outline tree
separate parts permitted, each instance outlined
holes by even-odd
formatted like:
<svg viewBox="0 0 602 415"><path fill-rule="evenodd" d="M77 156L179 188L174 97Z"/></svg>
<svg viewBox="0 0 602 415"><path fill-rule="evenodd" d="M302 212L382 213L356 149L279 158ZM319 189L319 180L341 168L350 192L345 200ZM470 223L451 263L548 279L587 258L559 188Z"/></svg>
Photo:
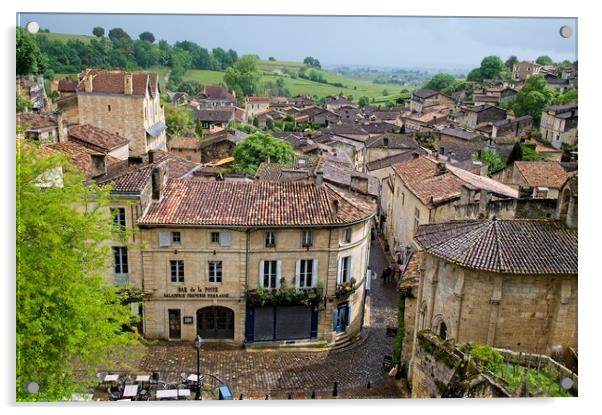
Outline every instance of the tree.
<svg viewBox="0 0 602 415"><path fill-rule="evenodd" d="M26 111L31 111L33 107L33 106L30 100L24 97L23 97L17 93L16 96L16 113L20 113Z"/></svg>
<svg viewBox="0 0 602 415"><path fill-rule="evenodd" d="M150 32L146 31L139 34L139 39L146 42L151 43L151 44L155 42L155 36Z"/></svg>
<svg viewBox="0 0 602 415"><path fill-rule="evenodd" d="M110 188L101 189L94 185L87 186L62 155L49 155L30 143L17 143L16 251L16 401L59 401L70 397L71 393L85 390L82 375L92 375L99 366L108 366L125 350L125 346L135 344L138 337L137 333L121 330L134 322L129 305L124 304L124 296L107 282L106 270L113 259L106 241L116 239L108 206ZM29 382L36 382L40 388L37 394L28 393L26 388ZM56 172L63 170L62 185L57 185Z"/></svg>
<svg viewBox="0 0 602 415"><path fill-rule="evenodd" d="M273 57L269 57L268 60L271 61L275 61L277 60Z"/></svg>
<svg viewBox="0 0 602 415"><path fill-rule="evenodd" d="M516 116L532 115L535 125L539 125L539 123L543 109L547 106L551 104L556 94L551 88L547 86L544 76L540 74L536 74L527 78L523 87L516 96L512 107Z"/></svg>
<svg viewBox="0 0 602 415"><path fill-rule="evenodd" d="M513 70L514 64L516 64L518 62L518 58L516 56L512 55L506 60L505 64L507 68L511 71Z"/></svg>
<svg viewBox="0 0 602 415"><path fill-rule="evenodd" d="M553 104L556 105L563 105L573 103L577 103L578 101L578 90L575 88L570 88L563 93L559 95L553 100Z"/></svg>
<svg viewBox="0 0 602 415"><path fill-rule="evenodd" d="M536 63L542 65L549 65L553 64L553 61L549 56L543 55L541 56L540 56L536 59Z"/></svg>
<svg viewBox="0 0 602 415"><path fill-rule="evenodd" d="M505 167L505 164L498 152L496 150L484 149L480 151L480 160L488 164L488 174L493 174L501 170Z"/></svg>
<svg viewBox="0 0 602 415"><path fill-rule="evenodd" d="M194 130L194 123L191 111L186 108L180 108L169 105L164 106L165 114L165 120L167 128L167 133L171 135L176 135L191 134Z"/></svg>
<svg viewBox="0 0 602 415"><path fill-rule="evenodd" d="M260 132L255 132L249 136L235 147L233 156L234 158L234 171L239 174L246 174L255 175L260 164L269 158L272 163L291 163L293 160L293 148L288 142L281 140Z"/></svg>
<svg viewBox="0 0 602 415"><path fill-rule="evenodd" d="M366 107L369 103L369 99L367 96L363 96L359 98L358 103L359 107L362 108Z"/></svg>
<svg viewBox="0 0 602 415"><path fill-rule="evenodd" d="M502 77L502 73L507 72L506 66L501 59L497 56L487 56L482 60L480 68L481 70L481 74L483 79L499 79Z"/></svg>
<svg viewBox="0 0 602 415"><path fill-rule="evenodd" d="M482 82L483 78L480 68L475 68L468 73L467 78L466 78L468 82Z"/></svg>
<svg viewBox="0 0 602 415"><path fill-rule="evenodd" d="M111 41L122 40L126 39L131 40L130 36L121 28L113 28L108 32L108 36Z"/></svg>
<svg viewBox="0 0 602 415"><path fill-rule="evenodd" d="M198 81L194 80L188 80L186 81L182 81L179 85L179 91L187 93L189 95L193 96L201 94L203 90L203 84Z"/></svg>
<svg viewBox="0 0 602 415"><path fill-rule="evenodd" d="M455 84L456 81L454 77L451 75L443 73L440 73L435 75L426 83L425 88L434 90L438 91L442 91L447 88Z"/></svg>
<svg viewBox="0 0 602 415"><path fill-rule="evenodd" d="M304 64L315 68L321 69L321 65L318 59L316 59L310 56L311 57L306 57L303 61Z"/></svg>
<svg viewBox="0 0 602 415"><path fill-rule="evenodd" d="M253 56L249 55L245 55L235 62L233 65L226 69L224 76L224 82L229 89L236 91L237 96L241 98L245 96L254 95L258 88L261 75L258 69L257 59Z"/></svg>
<svg viewBox="0 0 602 415"><path fill-rule="evenodd" d="M16 75L40 74L45 70L47 58L40 50L34 36L21 27L18 27L16 33Z"/></svg>
<svg viewBox="0 0 602 415"><path fill-rule="evenodd" d="M383 88L382 95L384 96L388 96L389 94L388 90L385 88L384 90Z"/></svg>
<svg viewBox="0 0 602 415"><path fill-rule="evenodd" d="M105 33L105 29L102 27L96 26L98 27L94 27L92 32L95 37L101 38L103 37Z"/></svg>

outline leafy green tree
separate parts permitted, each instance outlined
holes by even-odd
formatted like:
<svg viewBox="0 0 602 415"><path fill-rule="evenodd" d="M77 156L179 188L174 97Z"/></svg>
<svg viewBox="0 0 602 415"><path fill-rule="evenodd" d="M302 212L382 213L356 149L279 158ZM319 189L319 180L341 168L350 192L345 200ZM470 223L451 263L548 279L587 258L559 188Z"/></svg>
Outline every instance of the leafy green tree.
<svg viewBox="0 0 602 415"><path fill-rule="evenodd" d="M388 96L389 94L388 90L385 88L384 90L383 88L382 95L384 96Z"/></svg>
<svg viewBox="0 0 602 415"><path fill-rule="evenodd" d="M125 39L129 40L131 39L129 35L121 28L114 28L110 30L109 29L108 36L111 41L121 40Z"/></svg>
<svg viewBox="0 0 602 415"><path fill-rule="evenodd" d="M167 128L167 133L171 135L180 135L191 134L194 130L194 122L191 110L187 108L180 108L169 105L164 106L165 114L165 120Z"/></svg>
<svg viewBox="0 0 602 415"><path fill-rule="evenodd" d="M234 171L239 174L246 174L255 175L260 164L269 158L272 163L291 163L293 160L293 148L288 142L281 140L260 132L255 132L249 136L235 147L233 156L234 158Z"/></svg>
<svg viewBox="0 0 602 415"><path fill-rule="evenodd" d="M306 57L303 61L304 64L315 68L321 69L321 65L318 59L316 59L310 56L311 57Z"/></svg>
<svg viewBox="0 0 602 415"><path fill-rule="evenodd" d="M102 27L96 26L98 27L94 27L92 32L95 37L101 38L103 37L105 33L105 29Z"/></svg>
<svg viewBox="0 0 602 415"><path fill-rule="evenodd" d="M261 76L258 67L258 61L254 56L246 55L236 61L233 65L226 69L224 76L224 82L229 89L236 91L238 97L250 96L255 94L259 87L259 80Z"/></svg>
<svg viewBox="0 0 602 415"><path fill-rule="evenodd" d="M359 107L363 108L367 106L369 103L369 98L366 96L361 96L358 101L358 103Z"/></svg>
<svg viewBox="0 0 602 415"><path fill-rule="evenodd" d="M33 106L30 100L26 98L21 96L17 93L16 96L16 113L20 113L26 111L31 111L33 107Z"/></svg>
<svg viewBox="0 0 602 415"><path fill-rule="evenodd" d="M435 75L425 84L425 88L434 90L438 91L442 91L447 88L451 86L456 82L455 78L451 75L443 73L440 73Z"/></svg>
<svg viewBox="0 0 602 415"><path fill-rule="evenodd" d="M549 56L543 55L541 56L540 56L536 59L536 63L542 65L549 65L553 64L553 61Z"/></svg>
<svg viewBox="0 0 602 415"><path fill-rule="evenodd" d="M575 88L569 88L568 90L563 93L559 95L554 99L553 104L558 105L563 105L573 103L577 103L578 101L578 90Z"/></svg>
<svg viewBox="0 0 602 415"><path fill-rule="evenodd" d="M277 60L273 57L269 57L268 60L271 61L275 61Z"/></svg>
<svg viewBox="0 0 602 415"><path fill-rule="evenodd" d="M135 322L129 306L124 304L124 294L119 294L114 286L109 285L107 274L112 258L107 240L115 239L109 208L109 188L101 189L94 185L86 186L80 174L74 173L64 156L49 155L31 144L17 143L16 253L16 401L59 401L69 397L71 393L85 391L85 377L92 376L98 367L109 365L125 351L126 346L137 343L138 334L121 328ZM26 388L31 381L39 384L39 392L35 394L28 393ZM61 186L48 184L58 183L55 175L60 169L64 172Z"/></svg>
<svg viewBox="0 0 602 415"><path fill-rule="evenodd" d="M38 74L43 73L46 67L47 58L40 50L33 35L21 27L18 27L16 33L16 74L19 75Z"/></svg>
<svg viewBox="0 0 602 415"><path fill-rule="evenodd" d="M502 77L502 73L507 71L506 67L503 61L497 56L487 56L482 60L480 68L481 70L481 74L483 79L499 79Z"/></svg>
<svg viewBox="0 0 602 415"><path fill-rule="evenodd" d="M535 124L539 125L541 114L544 108L551 104L556 94L551 88L547 86L544 76L540 74L536 74L527 78L523 87L516 96L513 105L513 110L516 116L532 115Z"/></svg>
<svg viewBox="0 0 602 415"><path fill-rule="evenodd" d="M139 39L146 42L151 43L151 44L155 42L155 36L150 32L146 31L139 34Z"/></svg>
<svg viewBox="0 0 602 415"><path fill-rule="evenodd" d="M511 71L513 70L514 64L518 63L518 59L516 56L512 55L506 60L505 64L507 68Z"/></svg>
<svg viewBox="0 0 602 415"><path fill-rule="evenodd" d="M480 160L488 164L488 174L493 174L501 170L505 167L505 164L498 152L496 150L484 149L480 151Z"/></svg>
<svg viewBox="0 0 602 415"><path fill-rule="evenodd" d="M482 82L483 78L480 68L475 68L468 73L467 78L466 78L468 82Z"/></svg>

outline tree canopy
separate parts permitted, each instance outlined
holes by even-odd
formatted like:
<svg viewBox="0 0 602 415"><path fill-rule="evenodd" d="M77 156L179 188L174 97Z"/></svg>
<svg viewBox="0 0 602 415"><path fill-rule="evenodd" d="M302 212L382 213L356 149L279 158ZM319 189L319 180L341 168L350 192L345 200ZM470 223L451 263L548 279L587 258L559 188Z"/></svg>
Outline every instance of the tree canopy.
<svg viewBox="0 0 602 415"><path fill-rule="evenodd" d="M127 40L131 40L130 35L121 28L112 28L108 33L108 35L109 39L113 41L127 39Z"/></svg>
<svg viewBox="0 0 602 415"><path fill-rule="evenodd" d="M137 333L121 330L133 322L133 316L128 305L123 304L124 299L108 281L107 270L111 261L110 248L106 241L116 239L108 206L110 189L84 185L82 175L74 173L63 155L49 155L31 144L17 143L16 258L16 395L18 401L45 401L62 400L74 392L82 391L82 375L92 375L100 365L108 365L125 346L136 343ZM27 393L27 385L33 381L40 387L37 394ZM55 174L64 170L61 186Z"/></svg>
<svg viewBox="0 0 602 415"><path fill-rule="evenodd" d="M249 136L235 147L233 156L234 158L234 171L239 174L246 174L255 175L260 164L268 160L273 163L292 163L294 154L293 148L288 142L281 140L260 132L255 132Z"/></svg>
<svg viewBox="0 0 602 415"><path fill-rule="evenodd" d="M16 33L16 75L40 74L45 70L47 61L46 57L40 50L32 34L20 27L18 27Z"/></svg>
<svg viewBox="0 0 602 415"><path fill-rule="evenodd" d="M102 27L96 26L98 27L94 27L92 32L94 36L98 37L99 38L103 37L105 33L105 29Z"/></svg>
<svg viewBox="0 0 602 415"><path fill-rule="evenodd" d="M467 76L467 80L471 82L481 82L487 79L508 79L511 77L511 73L499 56L486 56L481 62L480 67L472 70Z"/></svg>
<svg viewBox="0 0 602 415"><path fill-rule="evenodd" d="M168 135L195 135L194 130L195 126L191 110L187 108L179 108L172 105L165 105L165 119Z"/></svg>
<svg viewBox="0 0 602 415"><path fill-rule="evenodd" d="M304 57L303 63L308 66L316 68L321 69L321 65L319 60L310 56L305 58Z"/></svg>
<svg viewBox="0 0 602 415"><path fill-rule="evenodd" d="M490 175L495 173L501 170L505 167L505 164L499 153L495 150L491 149L483 149L480 153L480 160L488 164L488 174Z"/></svg>
<svg viewBox="0 0 602 415"><path fill-rule="evenodd" d="M155 41L155 36L150 32L146 31L139 34L139 38L140 40L145 41L149 43L154 43Z"/></svg>
<svg viewBox="0 0 602 415"><path fill-rule="evenodd" d="M518 59L516 56L512 55L506 60L505 65L511 72L513 69L514 64L518 63Z"/></svg>
<svg viewBox="0 0 602 415"><path fill-rule="evenodd" d="M258 62L255 56L249 55L245 55L239 59L230 67L226 69L223 80L228 88L235 91L238 97L250 96L255 94L259 86L259 79L261 78L261 74L258 68Z"/></svg>
<svg viewBox="0 0 602 415"><path fill-rule="evenodd" d="M542 65L549 65L553 64L553 61L549 56L543 55L541 56L540 56L536 59L536 63Z"/></svg>
<svg viewBox="0 0 602 415"><path fill-rule="evenodd" d="M441 91L445 89L454 84L456 80L455 77L449 74L441 73L435 75L426 83L425 88L434 90Z"/></svg>
<svg viewBox="0 0 602 415"><path fill-rule="evenodd" d="M535 124L539 125L541 114L544 108L551 104L556 94L546 83L544 76L540 74L536 74L527 78L523 87L516 96L512 108L516 116L532 115Z"/></svg>

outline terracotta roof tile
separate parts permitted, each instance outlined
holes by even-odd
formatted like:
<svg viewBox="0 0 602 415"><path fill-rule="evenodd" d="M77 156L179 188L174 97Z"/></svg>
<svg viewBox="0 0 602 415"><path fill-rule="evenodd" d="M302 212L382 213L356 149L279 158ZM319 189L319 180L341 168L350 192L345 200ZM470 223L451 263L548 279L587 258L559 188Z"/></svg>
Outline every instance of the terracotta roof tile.
<svg viewBox="0 0 602 415"><path fill-rule="evenodd" d="M152 205L144 216L137 222L141 225L159 225L163 224L209 226L217 225L226 226L306 226L337 225L366 220L374 214L376 205L360 199L347 196L327 185L317 187L312 184L292 182L283 183L265 182L207 182L195 180L178 180L170 179L166 186L163 200ZM338 213L333 213L333 200L338 201Z"/></svg>
<svg viewBox="0 0 602 415"><path fill-rule="evenodd" d="M74 141L67 141L62 143L52 144L48 146L50 149L64 153L70 160L74 167L88 177L92 174L92 162L91 156L94 154L102 154ZM114 165L118 165L122 161L114 157L106 155L106 159L107 169Z"/></svg>
<svg viewBox="0 0 602 415"><path fill-rule="evenodd" d="M536 187L561 188L567 179L567 172L560 163L556 162L536 161L518 161L514 163L514 168L516 168L525 179L529 186Z"/></svg>
<svg viewBox="0 0 602 415"><path fill-rule="evenodd" d="M92 77L92 93L124 94L126 72L122 71L113 70L91 69L87 69L84 73L78 85L78 91L85 94L84 79L87 77ZM134 95L145 95L148 87L152 95L159 93L158 76L156 72L132 72L132 86Z"/></svg>
<svg viewBox="0 0 602 415"><path fill-rule="evenodd" d="M108 131L88 124L70 126L69 131L69 136L85 145L88 144L95 147L99 151L108 152L114 149L128 144L129 140L126 138L117 134L112 133Z"/></svg>
<svg viewBox="0 0 602 415"><path fill-rule="evenodd" d="M56 128L57 124L56 115L48 113L28 112L16 114L16 126L26 127L28 129L35 129L33 130L48 128ZM65 124L68 122L64 121L63 123Z"/></svg>
<svg viewBox="0 0 602 415"><path fill-rule="evenodd" d="M562 222L550 220L466 220L419 226L415 239L428 253L465 267L501 273L530 274L578 274L578 243L577 230L568 228Z"/></svg>

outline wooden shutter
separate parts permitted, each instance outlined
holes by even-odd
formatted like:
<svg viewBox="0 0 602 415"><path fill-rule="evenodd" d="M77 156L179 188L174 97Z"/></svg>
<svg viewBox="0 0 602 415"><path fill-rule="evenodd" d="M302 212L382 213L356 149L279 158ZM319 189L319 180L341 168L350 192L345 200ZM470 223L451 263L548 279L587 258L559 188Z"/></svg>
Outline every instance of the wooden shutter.
<svg viewBox="0 0 602 415"><path fill-rule="evenodd" d="M221 232L220 233L220 245L223 246L227 246L225 247L231 246L231 233L228 231L223 231Z"/></svg>
<svg viewBox="0 0 602 415"><path fill-rule="evenodd" d="M259 282L258 286L262 287L264 286L263 281L264 262L265 261L261 260L259 262L259 274L258 279L259 277Z"/></svg>
<svg viewBox="0 0 602 415"><path fill-rule="evenodd" d="M354 258L355 257L351 256L349 258L349 270L348 281L350 281L353 276L353 268Z"/></svg>
<svg viewBox="0 0 602 415"><path fill-rule="evenodd" d="M342 258L339 258L338 260L337 273L337 277L336 281L337 285L342 283Z"/></svg>
<svg viewBox="0 0 602 415"><path fill-rule="evenodd" d="M300 261L302 261L298 259L296 262L295 269L296 269L295 273L296 279L296 288L300 288Z"/></svg>
<svg viewBox="0 0 602 415"><path fill-rule="evenodd" d="M276 263L276 279L277 277L276 284L276 288L280 288L281 271L282 265L282 261L280 260L279 259Z"/></svg>
<svg viewBox="0 0 602 415"><path fill-rule="evenodd" d="M312 282L311 286L314 287L316 286L318 277L318 259L313 259L312 276Z"/></svg>
<svg viewBox="0 0 602 415"><path fill-rule="evenodd" d="M159 246L162 247L170 246L172 238L171 237L171 232L159 232Z"/></svg>

